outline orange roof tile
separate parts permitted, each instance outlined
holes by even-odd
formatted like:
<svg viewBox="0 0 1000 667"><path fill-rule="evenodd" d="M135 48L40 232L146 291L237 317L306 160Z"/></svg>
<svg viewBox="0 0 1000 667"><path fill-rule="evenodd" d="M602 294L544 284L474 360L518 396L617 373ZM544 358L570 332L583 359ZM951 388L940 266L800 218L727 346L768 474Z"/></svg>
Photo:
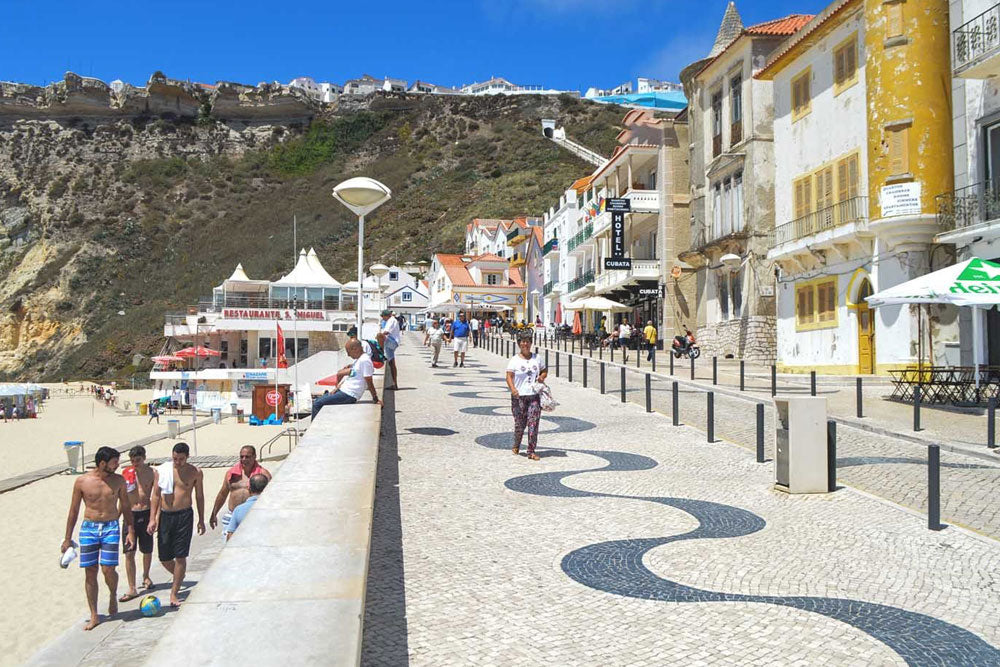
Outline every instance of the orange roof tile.
<svg viewBox="0 0 1000 667"><path fill-rule="evenodd" d="M477 261L493 261L503 263L507 261L494 254L486 254L474 257L467 255L438 253L436 256L438 261L447 274L453 286L464 287L475 287L484 286L474 281L468 270L468 264ZM508 272L508 281L506 285L500 285L495 287L523 288L523 282L516 271Z"/></svg>
<svg viewBox="0 0 1000 667"><path fill-rule="evenodd" d="M570 187L575 190L579 195L585 191L589 188L593 178L592 176L588 176L583 178L577 179Z"/></svg>
<svg viewBox="0 0 1000 667"><path fill-rule="evenodd" d="M771 36L789 36L794 34L814 18L814 15L808 14L792 14L785 17L753 25L744 29L745 34Z"/></svg>
<svg viewBox="0 0 1000 667"><path fill-rule="evenodd" d="M833 26L830 22L841 14L844 10L861 0L839 0L826 8L801 30L797 32L794 38L784 41L781 48L777 50L770 56L766 65L754 78L769 80L780 67L776 66L799 45L805 40L819 31L825 31L828 25Z"/></svg>

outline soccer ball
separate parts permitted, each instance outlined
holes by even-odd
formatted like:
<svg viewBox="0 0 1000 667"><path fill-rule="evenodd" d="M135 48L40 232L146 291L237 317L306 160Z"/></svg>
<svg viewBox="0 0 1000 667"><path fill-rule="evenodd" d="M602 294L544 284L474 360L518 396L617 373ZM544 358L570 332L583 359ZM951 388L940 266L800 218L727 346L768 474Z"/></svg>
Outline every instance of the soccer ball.
<svg viewBox="0 0 1000 667"><path fill-rule="evenodd" d="M139 604L139 608L142 614L147 617L152 617L158 615L161 610L161 603L155 595L150 594L143 597Z"/></svg>

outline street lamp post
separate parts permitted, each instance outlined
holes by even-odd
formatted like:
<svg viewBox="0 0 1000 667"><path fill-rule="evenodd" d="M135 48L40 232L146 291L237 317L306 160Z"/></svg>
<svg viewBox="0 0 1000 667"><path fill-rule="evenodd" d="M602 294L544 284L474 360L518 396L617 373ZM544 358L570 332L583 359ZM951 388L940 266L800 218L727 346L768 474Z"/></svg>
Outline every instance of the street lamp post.
<svg viewBox="0 0 1000 667"><path fill-rule="evenodd" d="M387 308L387 303L383 305L381 302L382 297L381 284L381 278L389 272L389 267L381 263L377 263L369 267L369 271L377 280L378 299L377 297L377 310L381 311L383 309Z"/></svg>
<svg viewBox="0 0 1000 667"><path fill-rule="evenodd" d="M358 236L358 247L357 276L358 285L357 298L357 334L360 339L363 334L363 259L364 219L366 215L391 198L391 190L383 184L373 179L365 177L355 177L341 183L334 187L332 196L359 217Z"/></svg>

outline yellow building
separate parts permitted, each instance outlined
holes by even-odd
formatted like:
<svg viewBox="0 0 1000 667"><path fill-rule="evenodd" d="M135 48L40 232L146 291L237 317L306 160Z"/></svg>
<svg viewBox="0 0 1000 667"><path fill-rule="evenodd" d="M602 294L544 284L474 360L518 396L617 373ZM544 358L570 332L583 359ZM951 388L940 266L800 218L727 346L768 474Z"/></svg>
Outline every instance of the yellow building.
<svg viewBox="0 0 1000 667"><path fill-rule="evenodd" d="M896 306L870 310L864 297L927 273L932 259L938 269L949 257L933 251L938 227L935 195L951 187L952 169L948 0L836 0L774 52L758 77L774 83L775 228L769 240L768 258L779 267L777 290L778 367L788 372L881 373L923 360L949 362L957 336L956 310L946 307Z"/></svg>

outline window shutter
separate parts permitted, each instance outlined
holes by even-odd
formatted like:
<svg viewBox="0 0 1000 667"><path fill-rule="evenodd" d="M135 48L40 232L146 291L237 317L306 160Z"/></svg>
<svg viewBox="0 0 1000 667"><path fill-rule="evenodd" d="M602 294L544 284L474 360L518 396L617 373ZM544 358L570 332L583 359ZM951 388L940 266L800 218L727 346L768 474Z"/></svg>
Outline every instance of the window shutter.
<svg viewBox="0 0 1000 667"><path fill-rule="evenodd" d="M808 178L803 179L803 207L804 211L803 216L813 211L812 202L812 196L811 179L807 177Z"/></svg>
<svg viewBox="0 0 1000 667"><path fill-rule="evenodd" d="M902 2L895 3L886 5L887 17L887 38L903 36L903 9Z"/></svg>
<svg viewBox="0 0 1000 667"><path fill-rule="evenodd" d="M888 134L889 146L889 170L891 175L899 175L908 172L907 137L908 132L906 128L901 129L890 130Z"/></svg>
<svg viewBox="0 0 1000 667"><path fill-rule="evenodd" d="M838 85L842 84L846 77L845 49L842 48L835 51L834 58L835 83Z"/></svg>
<svg viewBox="0 0 1000 667"><path fill-rule="evenodd" d="M857 154L848 157L848 184L849 182L848 196L852 198L859 196L859 158Z"/></svg>
<svg viewBox="0 0 1000 667"><path fill-rule="evenodd" d="M849 165L848 167L849 158L838 161L837 167L838 197L838 201L845 201L851 196L849 192Z"/></svg>
<svg viewBox="0 0 1000 667"><path fill-rule="evenodd" d="M794 215L796 219L800 218L804 215L803 208L803 195L802 180L799 180L794 183Z"/></svg>
<svg viewBox="0 0 1000 667"><path fill-rule="evenodd" d="M797 113L800 106L799 93L799 84L798 80L792 80L792 87L791 91L792 95L792 107L793 113Z"/></svg>
<svg viewBox="0 0 1000 667"><path fill-rule="evenodd" d="M853 78L857 67L857 44L856 39L852 39L850 43L844 48L845 70L845 80Z"/></svg>

